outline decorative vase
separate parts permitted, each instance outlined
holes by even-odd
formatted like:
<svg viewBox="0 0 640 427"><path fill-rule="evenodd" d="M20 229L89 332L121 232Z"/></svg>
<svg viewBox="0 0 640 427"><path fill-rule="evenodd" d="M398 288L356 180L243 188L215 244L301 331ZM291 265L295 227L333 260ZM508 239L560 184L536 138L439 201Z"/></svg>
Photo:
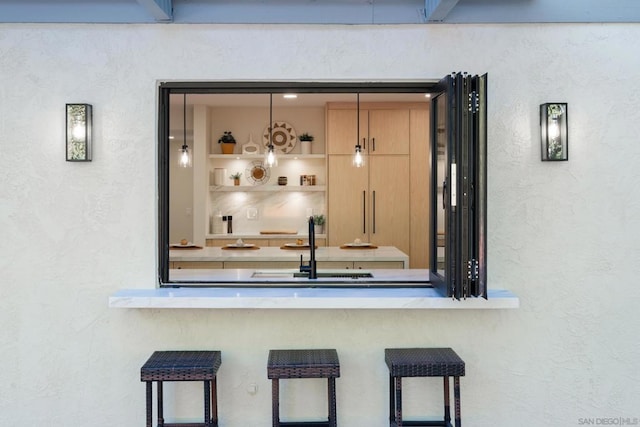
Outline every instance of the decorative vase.
<svg viewBox="0 0 640 427"><path fill-rule="evenodd" d="M213 185L220 186L226 185L225 184L225 179L227 175L227 170L224 168L214 168L214 180Z"/></svg>
<svg viewBox="0 0 640 427"><path fill-rule="evenodd" d="M235 145L237 144L233 143L226 143L222 142L221 144L220 142L222 153L225 154L232 154L234 153Z"/></svg>
<svg viewBox="0 0 640 427"><path fill-rule="evenodd" d="M301 145L301 154L311 154L311 141L300 141Z"/></svg>
<svg viewBox="0 0 640 427"><path fill-rule="evenodd" d="M286 176L279 176L278 179L278 185L283 186L287 185L288 180Z"/></svg>
<svg viewBox="0 0 640 427"><path fill-rule="evenodd" d="M240 184L240 179L238 178L234 178L234 186L239 186Z"/></svg>

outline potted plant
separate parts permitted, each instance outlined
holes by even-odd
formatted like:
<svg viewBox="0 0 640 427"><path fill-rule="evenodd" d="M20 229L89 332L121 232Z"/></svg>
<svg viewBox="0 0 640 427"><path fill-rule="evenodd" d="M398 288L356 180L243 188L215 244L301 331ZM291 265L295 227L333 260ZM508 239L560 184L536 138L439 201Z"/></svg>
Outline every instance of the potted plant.
<svg viewBox="0 0 640 427"><path fill-rule="evenodd" d="M317 215L313 215L313 218L315 226L316 232L319 234L323 234L324 230L325 220L326 220L324 215L323 214L319 214Z"/></svg>
<svg viewBox="0 0 640 427"><path fill-rule="evenodd" d="M233 154L235 147L236 141L231 131L225 131L221 137L219 138L218 143L221 144L222 154Z"/></svg>
<svg viewBox="0 0 640 427"><path fill-rule="evenodd" d="M299 140L301 141L301 153L304 154L310 154L311 152L311 143L314 139L314 137L308 133L306 132L299 136Z"/></svg>
<svg viewBox="0 0 640 427"><path fill-rule="evenodd" d="M230 179L233 179L235 187L240 185L240 180L242 173L238 172L236 172L230 176Z"/></svg>

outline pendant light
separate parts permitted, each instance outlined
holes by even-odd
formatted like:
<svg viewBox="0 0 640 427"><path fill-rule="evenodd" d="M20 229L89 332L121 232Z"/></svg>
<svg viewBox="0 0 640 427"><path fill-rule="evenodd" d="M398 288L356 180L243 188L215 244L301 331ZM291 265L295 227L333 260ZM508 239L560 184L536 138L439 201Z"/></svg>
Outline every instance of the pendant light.
<svg viewBox="0 0 640 427"><path fill-rule="evenodd" d="M364 156L362 152L362 148L363 148L360 144L360 116L359 118L360 108L359 93L357 93L357 139L355 147L355 151L353 161L353 166L358 167L364 167Z"/></svg>
<svg viewBox="0 0 640 427"><path fill-rule="evenodd" d="M183 117L183 144L179 151L179 166L184 168L191 167L192 163L191 153L187 144L187 129L186 106L186 93L184 94Z"/></svg>
<svg viewBox="0 0 640 427"><path fill-rule="evenodd" d="M269 143L265 151L264 163L266 167L272 167L277 166L278 162L274 147L272 137L273 139L273 122L272 111L273 107L272 100L272 93L270 93L269 121L268 131L269 139L268 141Z"/></svg>

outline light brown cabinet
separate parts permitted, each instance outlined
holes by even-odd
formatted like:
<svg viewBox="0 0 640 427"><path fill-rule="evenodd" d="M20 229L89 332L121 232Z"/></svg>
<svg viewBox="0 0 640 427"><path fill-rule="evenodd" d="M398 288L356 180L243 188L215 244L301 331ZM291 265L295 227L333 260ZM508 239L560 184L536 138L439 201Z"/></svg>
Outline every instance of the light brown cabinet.
<svg viewBox="0 0 640 427"><path fill-rule="evenodd" d="M409 236L409 202L410 198L409 187L409 155L370 156L363 168L356 168L351 165L352 156L340 155L331 155L329 161L328 234L329 246L337 246L359 239L364 242L369 242L379 246L394 246L406 253L410 251Z"/></svg>
<svg viewBox="0 0 640 427"><path fill-rule="evenodd" d="M352 155L357 140L368 155L403 154L409 155L410 150L410 110L398 104L361 104L360 113L360 132L358 141L357 109L355 104L329 104L327 112L327 138L328 144L327 151L329 155L336 154Z"/></svg>
<svg viewBox="0 0 640 427"><path fill-rule="evenodd" d="M429 184L428 155L428 138L429 115L428 105L381 104L361 106L360 117L360 142L365 153L365 167L357 168L352 165L357 130L355 104L330 105L327 111L328 191L328 246L336 246L358 239L378 245L395 246L410 256L411 268L424 268L427 262L429 212L425 202Z"/></svg>

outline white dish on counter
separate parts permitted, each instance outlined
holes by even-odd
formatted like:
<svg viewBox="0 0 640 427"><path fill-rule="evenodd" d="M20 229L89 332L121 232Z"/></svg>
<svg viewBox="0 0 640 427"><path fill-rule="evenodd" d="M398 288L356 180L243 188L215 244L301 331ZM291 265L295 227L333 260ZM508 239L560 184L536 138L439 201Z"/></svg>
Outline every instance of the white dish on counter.
<svg viewBox="0 0 640 427"><path fill-rule="evenodd" d="M195 243L189 242L186 244L179 244L181 243L170 244L170 247L177 248L185 248L196 247Z"/></svg>
<svg viewBox="0 0 640 427"><path fill-rule="evenodd" d="M285 247L296 248L308 248L310 244L306 243L301 244L293 243L285 243L284 245Z"/></svg>
<svg viewBox="0 0 640 427"><path fill-rule="evenodd" d="M356 243L350 242L352 243L346 243L342 246L351 247L369 247L373 245L370 243L366 243L362 242L360 243Z"/></svg>

